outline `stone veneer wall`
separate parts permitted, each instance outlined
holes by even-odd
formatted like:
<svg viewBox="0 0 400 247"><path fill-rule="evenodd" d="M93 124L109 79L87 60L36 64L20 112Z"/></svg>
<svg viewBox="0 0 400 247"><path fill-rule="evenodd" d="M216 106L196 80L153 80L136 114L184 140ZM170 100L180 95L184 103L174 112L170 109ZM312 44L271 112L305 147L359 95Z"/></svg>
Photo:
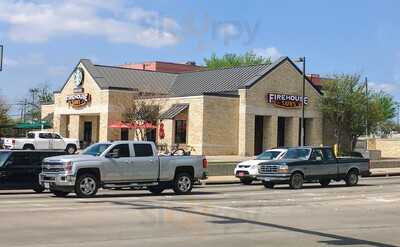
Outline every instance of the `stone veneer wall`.
<svg viewBox="0 0 400 247"><path fill-rule="evenodd" d="M384 158L400 158L400 151L399 153L400 147L400 140L399 138L395 138L391 139L391 138L384 139L372 138L373 139L368 139L367 149L370 150L380 150L381 152L381 157Z"/></svg>
<svg viewBox="0 0 400 247"><path fill-rule="evenodd" d="M203 120L204 124L203 135L203 152L207 155L238 155L238 135L239 113L239 98L235 97L209 96L204 96L204 107Z"/></svg>

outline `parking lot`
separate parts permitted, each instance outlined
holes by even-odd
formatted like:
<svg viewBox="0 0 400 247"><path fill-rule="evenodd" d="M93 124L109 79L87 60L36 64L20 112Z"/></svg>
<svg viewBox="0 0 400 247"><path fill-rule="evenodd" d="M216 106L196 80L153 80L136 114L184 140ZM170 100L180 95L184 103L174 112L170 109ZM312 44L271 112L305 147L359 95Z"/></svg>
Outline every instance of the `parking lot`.
<svg viewBox="0 0 400 247"><path fill-rule="evenodd" d="M233 184L199 186L194 189L192 195L177 196L167 192L160 196L153 196L145 190L123 190L101 191L97 197L92 199L79 199L72 196L65 198L56 198L47 193L37 194L27 191L0 191L0 246L165 246L336 246L340 245L357 246L400 246L400 177L361 179L358 187L346 187L341 183L335 183L325 189L315 184L306 185L302 190L291 190L286 186L279 186L273 190L267 190L261 185L248 186Z"/></svg>

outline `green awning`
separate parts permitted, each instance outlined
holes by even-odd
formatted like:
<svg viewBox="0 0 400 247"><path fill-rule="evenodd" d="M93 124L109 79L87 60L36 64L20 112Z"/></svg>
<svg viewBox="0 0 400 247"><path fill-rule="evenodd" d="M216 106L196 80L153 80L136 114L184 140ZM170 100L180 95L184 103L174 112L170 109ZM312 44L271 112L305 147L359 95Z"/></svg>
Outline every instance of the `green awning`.
<svg viewBox="0 0 400 247"><path fill-rule="evenodd" d="M13 128L18 129L47 129L52 128L52 126L49 122L45 121L40 121L42 122L37 121L35 122L27 122L17 123L15 127Z"/></svg>

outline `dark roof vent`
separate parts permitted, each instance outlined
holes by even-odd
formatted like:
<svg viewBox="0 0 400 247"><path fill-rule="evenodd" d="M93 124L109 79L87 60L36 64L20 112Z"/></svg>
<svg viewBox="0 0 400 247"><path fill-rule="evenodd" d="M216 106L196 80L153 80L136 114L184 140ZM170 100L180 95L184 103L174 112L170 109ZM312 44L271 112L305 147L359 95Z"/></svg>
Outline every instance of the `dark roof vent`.
<svg viewBox="0 0 400 247"><path fill-rule="evenodd" d="M187 61L185 64L187 65L196 66L196 62L194 61Z"/></svg>

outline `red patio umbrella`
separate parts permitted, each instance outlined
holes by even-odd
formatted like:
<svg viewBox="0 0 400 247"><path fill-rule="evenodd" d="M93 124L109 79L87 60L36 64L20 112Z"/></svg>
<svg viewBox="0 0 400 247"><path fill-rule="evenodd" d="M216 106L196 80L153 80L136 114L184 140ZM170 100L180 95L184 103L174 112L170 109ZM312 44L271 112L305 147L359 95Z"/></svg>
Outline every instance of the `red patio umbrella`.
<svg viewBox="0 0 400 247"><path fill-rule="evenodd" d="M127 128L132 128L132 125L129 123L125 123L121 121L120 121L109 125L109 128L120 128L118 129Z"/></svg>
<svg viewBox="0 0 400 247"><path fill-rule="evenodd" d="M134 123L132 124L132 128L141 129L146 129L157 128L157 126L150 123L144 123L140 124Z"/></svg>

